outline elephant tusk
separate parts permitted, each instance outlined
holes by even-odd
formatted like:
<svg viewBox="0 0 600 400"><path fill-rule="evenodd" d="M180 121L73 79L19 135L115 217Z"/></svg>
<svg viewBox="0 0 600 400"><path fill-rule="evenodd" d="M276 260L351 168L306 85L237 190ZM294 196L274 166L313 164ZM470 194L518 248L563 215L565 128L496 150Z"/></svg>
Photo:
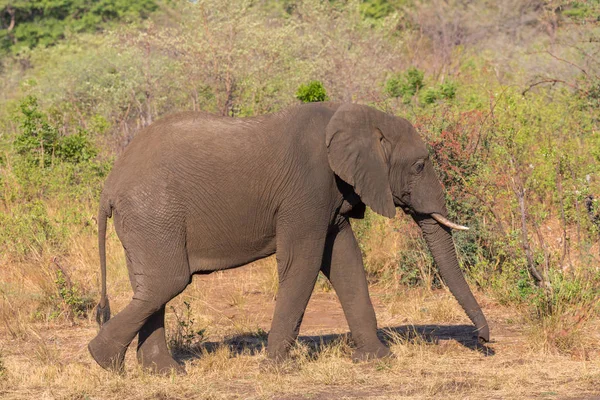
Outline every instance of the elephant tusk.
<svg viewBox="0 0 600 400"><path fill-rule="evenodd" d="M448 220L448 219L437 213L432 213L431 215L435 220L441 224L453 229L460 230L469 230L469 228L465 226L459 225Z"/></svg>

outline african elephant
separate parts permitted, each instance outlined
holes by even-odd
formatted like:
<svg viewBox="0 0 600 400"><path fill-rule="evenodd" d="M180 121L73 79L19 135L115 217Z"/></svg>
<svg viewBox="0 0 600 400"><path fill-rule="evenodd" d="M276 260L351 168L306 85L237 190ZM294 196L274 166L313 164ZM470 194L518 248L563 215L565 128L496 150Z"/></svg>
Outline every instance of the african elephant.
<svg viewBox="0 0 600 400"><path fill-rule="evenodd" d="M107 179L101 196L98 218L102 292L96 315L102 328L88 346L92 356L102 367L121 369L126 349L138 332L138 359L143 366L159 373L181 368L171 356L165 342L164 322L165 304L184 290L194 274L204 274L241 266L276 253L279 285L272 325L268 338L267 355L277 360L284 357L297 336L306 306L320 270L329 279L340 300L356 347L352 358L359 360L389 356L391 351L378 339L376 318L370 298L361 254L348 218L362 218L366 205L379 214L392 218L398 206L412 216L420 228L447 285L474 324L480 338L489 341L488 324L459 267L450 229L461 227L447 220L443 189L436 176L425 145L414 128L407 120L356 104L313 103L297 106L274 114L240 119L193 112L179 113L155 122L137 135L117 161ZM105 238L107 218L112 217L124 249L134 294L130 303L111 319L106 292Z"/></svg>

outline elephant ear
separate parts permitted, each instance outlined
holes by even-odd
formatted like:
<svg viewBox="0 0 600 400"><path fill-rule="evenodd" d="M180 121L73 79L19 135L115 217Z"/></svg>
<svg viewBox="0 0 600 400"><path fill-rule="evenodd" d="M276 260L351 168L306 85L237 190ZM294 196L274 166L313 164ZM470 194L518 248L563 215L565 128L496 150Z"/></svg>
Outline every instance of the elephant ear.
<svg viewBox="0 0 600 400"><path fill-rule="evenodd" d="M394 217L396 212L389 181L389 166L382 142L386 140L378 126L384 122L385 114L366 107L353 104L344 104L337 109L326 128L326 143L328 151L328 158L330 166L336 175L344 181L352 186L363 202L377 213L390 218Z"/></svg>

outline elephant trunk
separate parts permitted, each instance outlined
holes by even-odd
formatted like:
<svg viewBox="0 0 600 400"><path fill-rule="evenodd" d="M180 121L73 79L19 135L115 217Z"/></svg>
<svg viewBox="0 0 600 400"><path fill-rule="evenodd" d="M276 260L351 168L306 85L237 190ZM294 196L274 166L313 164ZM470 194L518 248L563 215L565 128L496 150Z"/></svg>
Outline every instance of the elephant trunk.
<svg viewBox="0 0 600 400"><path fill-rule="evenodd" d="M450 228L441 225L430 216L416 215L413 217L422 230L426 242L440 271L442 277L452 293L462 307L477 329L478 337L485 341L489 341L489 328L485 317L481 309L473 295L467 283L459 266Z"/></svg>

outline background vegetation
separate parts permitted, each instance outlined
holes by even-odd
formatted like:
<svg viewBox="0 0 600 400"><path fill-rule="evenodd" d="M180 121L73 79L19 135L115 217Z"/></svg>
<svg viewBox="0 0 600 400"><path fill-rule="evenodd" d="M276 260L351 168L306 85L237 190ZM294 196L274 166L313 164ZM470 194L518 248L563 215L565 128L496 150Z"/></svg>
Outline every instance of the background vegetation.
<svg viewBox="0 0 600 400"><path fill-rule="evenodd" d="M235 117L262 115L305 101L359 102L411 120L427 142L446 191L451 218L472 228L454 235L461 263L471 285L487 302L516 309L518 323L530 327L532 347L553 353L598 358L597 328L600 301L600 1L509 0L505 2L448 0L283 1L149 0L124 1L42 0L0 0L0 318L12 338L26 337L28 324L85 324L99 290L95 242L97 201L103 182L114 160L138 131L166 114L182 110L204 110ZM389 292L411 289L432 290L443 286L416 228L403 216L389 221L370 212L354 225L373 287ZM116 236L110 233L110 290L126 293L128 284ZM189 302L177 318L174 337L192 341L199 326L191 328ZM318 291L331 289L320 279ZM0 381L6 373L0 357Z"/></svg>

